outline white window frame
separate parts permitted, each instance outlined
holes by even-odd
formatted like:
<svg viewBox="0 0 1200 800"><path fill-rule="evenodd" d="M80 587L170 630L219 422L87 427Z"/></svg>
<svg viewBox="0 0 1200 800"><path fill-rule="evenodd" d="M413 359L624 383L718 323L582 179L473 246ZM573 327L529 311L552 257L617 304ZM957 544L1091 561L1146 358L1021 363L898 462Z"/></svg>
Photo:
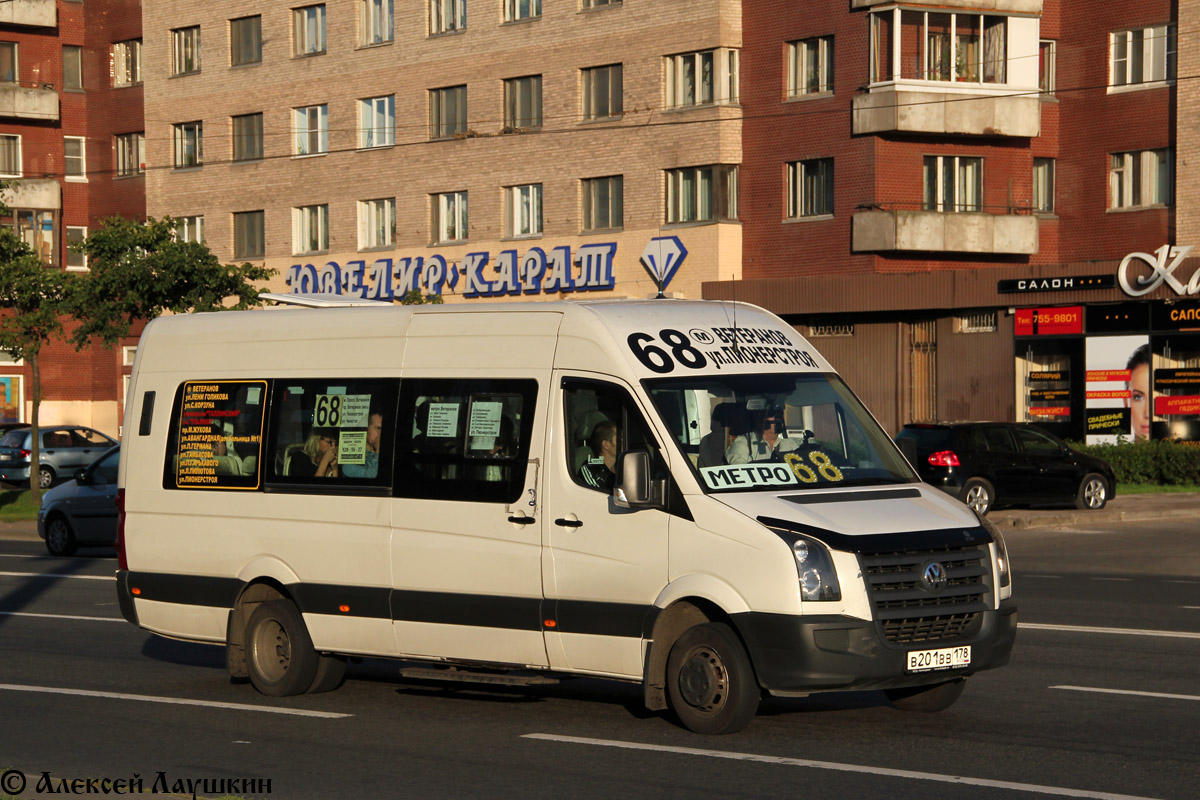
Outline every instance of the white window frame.
<svg viewBox="0 0 1200 800"><path fill-rule="evenodd" d="M127 345L122 347L122 366L133 366L136 357L137 345Z"/></svg>
<svg viewBox="0 0 1200 800"><path fill-rule="evenodd" d="M144 174L145 150L145 138L143 132L133 132L114 135L114 145L116 153L116 177L131 177Z"/></svg>
<svg viewBox="0 0 1200 800"><path fill-rule="evenodd" d="M833 94L834 58L834 37L830 35L789 42L788 48L787 97L789 98ZM816 88L809 88L815 79Z"/></svg>
<svg viewBox="0 0 1200 800"><path fill-rule="evenodd" d="M382 198L369 200L358 201L358 250L375 250L393 247L395 243L396 225L396 198Z"/></svg>
<svg viewBox="0 0 1200 800"><path fill-rule="evenodd" d="M665 224L702 223L737 220L737 189L738 169L737 165L714 164L665 170Z"/></svg>
<svg viewBox="0 0 1200 800"><path fill-rule="evenodd" d="M964 84L975 86L1003 86L1008 84L1010 54L1008 44L1010 14L1001 13L953 12L948 10L924 11L909 7L896 7L870 13L869 78L870 84L917 81L935 85ZM974 18L978 35L978 58L971 66L976 76L975 80L959 75L960 68L967 66L958 64L959 34L959 17ZM948 50L946 58L947 69L945 73L932 62L929 15L949 16ZM902 20L904 14L922 14L919 61L905 61L905 56L913 56L902 51ZM990 41L998 41L1005 51L997 61L999 68L988 69L987 47L988 42L988 20L1002 20L1003 29L999 37ZM891 35L886 43L892 74L879 75L879 48L881 37L880 28L886 19ZM906 75L901 71L904 64L916 63L920 76Z"/></svg>
<svg viewBox="0 0 1200 800"><path fill-rule="evenodd" d="M467 85L458 85L429 90L429 105L430 139L451 138L467 131ZM448 110L453 110L453 120L447 115Z"/></svg>
<svg viewBox="0 0 1200 800"><path fill-rule="evenodd" d="M670 110L718 104L736 104L738 100L739 51L731 48L718 48L668 56L664 58L666 105ZM704 72L706 62L709 66L710 74L705 81Z"/></svg>
<svg viewBox="0 0 1200 800"><path fill-rule="evenodd" d="M326 5L322 3L299 7L292 9L293 26L293 56L300 57L320 55L326 53Z"/></svg>
<svg viewBox="0 0 1200 800"><path fill-rule="evenodd" d="M70 182L87 182L86 137L80 136L64 136L64 180ZM67 142L77 143L79 147L79 156L70 156L67 152ZM73 160L78 162L78 169L72 173L70 166Z"/></svg>
<svg viewBox="0 0 1200 800"><path fill-rule="evenodd" d="M623 175L586 178L581 180L581 196L582 200L581 219L581 229L586 232L618 230L623 229ZM604 216L610 224L605 226L596 223L604 220L598 212L602 199L600 190L606 186L607 200Z"/></svg>
<svg viewBox="0 0 1200 800"><path fill-rule="evenodd" d="M306 157L326 154L328 150L328 104L311 105L293 109L293 157Z"/></svg>
<svg viewBox="0 0 1200 800"><path fill-rule="evenodd" d="M935 211L941 213L980 213L983 209L984 158L969 156L925 156L923 170L924 197L923 206L924 211ZM965 181L970 175L970 169L973 165L977 168L977 177L972 193L976 195L975 202L965 202L962 197L966 188ZM947 163L954 177L952 189L953 195L948 202L946 185ZM936 165L933 184L929 182L929 168L931 161Z"/></svg>
<svg viewBox="0 0 1200 800"><path fill-rule="evenodd" d="M1034 157L1033 162L1033 188L1032 203L1034 214L1053 214L1055 210L1055 179L1056 161L1052 158Z"/></svg>
<svg viewBox="0 0 1200 800"><path fill-rule="evenodd" d="M504 82L504 128L511 130L524 130L540 128L543 122L542 91L542 75L533 75L507 79Z"/></svg>
<svg viewBox="0 0 1200 800"><path fill-rule="evenodd" d="M66 270L79 272L88 271L87 254L73 252L70 248L71 243L70 235L72 231L82 231L80 241L86 239L88 228L85 226L76 226L66 225L64 228L64 246L63 263ZM70 260L73 256L82 259L82 263L71 265Z"/></svg>
<svg viewBox="0 0 1200 800"><path fill-rule="evenodd" d="M535 237L543 234L543 183L510 186L505 189L505 235L510 238Z"/></svg>
<svg viewBox="0 0 1200 800"><path fill-rule="evenodd" d="M466 13L466 0L430 0L430 7L429 27L430 35L442 34L465 29L467 20Z"/></svg>
<svg viewBox="0 0 1200 800"><path fill-rule="evenodd" d="M175 169L188 169L203 166L203 123L198 121L173 124L173 165ZM193 159L193 163L187 163L189 154L194 148L194 153L190 153Z"/></svg>
<svg viewBox="0 0 1200 800"><path fill-rule="evenodd" d="M359 150L393 146L395 142L395 95L388 95L379 97L365 98L358 101L359 114L358 145Z"/></svg>
<svg viewBox="0 0 1200 800"><path fill-rule="evenodd" d="M204 242L204 215L192 215L175 218L177 223L174 233L176 240L182 242Z"/></svg>
<svg viewBox="0 0 1200 800"><path fill-rule="evenodd" d="M786 211L788 219L802 219L818 217L831 217L834 213L834 159L830 157L787 162L787 207ZM809 189L821 189L820 198Z"/></svg>
<svg viewBox="0 0 1200 800"><path fill-rule="evenodd" d="M510 22L536 19L542 17L542 0L504 0L504 21Z"/></svg>
<svg viewBox="0 0 1200 800"><path fill-rule="evenodd" d="M360 0L360 30L362 47L387 43L394 41L394 0Z"/></svg>
<svg viewBox="0 0 1200 800"><path fill-rule="evenodd" d="M0 42L0 49L5 50L11 50L12 74L11 80L4 76L0 76L0 81L7 83L20 83L20 77L19 60L20 50L19 43L12 41Z"/></svg>
<svg viewBox="0 0 1200 800"><path fill-rule="evenodd" d="M113 43L113 88L138 85L142 84L142 67L141 63L142 43L141 38Z"/></svg>
<svg viewBox="0 0 1200 800"><path fill-rule="evenodd" d="M201 30L200 25L172 29L172 76L178 76L194 74L201 71Z"/></svg>
<svg viewBox="0 0 1200 800"><path fill-rule="evenodd" d="M0 139L15 141L15 170L3 170L3 164L0 164L0 178L18 178L23 176L23 147L22 136L18 134L6 134L0 134Z"/></svg>
<svg viewBox="0 0 1200 800"><path fill-rule="evenodd" d="M581 0L581 8L585 10L614 6L622 5L622 0Z"/></svg>
<svg viewBox="0 0 1200 800"><path fill-rule="evenodd" d="M330 250L329 207L326 203L293 208L293 255L302 255L326 252Z"/></svg>
<svg viewBox="0 0 1200 800"><path fill-rule="evenodd" d="M582 69L583 97L583 119L588 120L606 120L623 116L623 64L618 63L587 68ZM597 113L599 93L597 87L598 82L597 78L602 72L607 74L605 83L606 87L604 107L606 113Z"/></svg>
<svg viewBox="0 0 1200 800"><path fill-rule="evenodd" d="M1056 67L1057 45L1056 40L1040 39L1039 44L1039 89L1043 94L1054 95L1056 88Z"/></svg>
<svg viewBox="0 0 1200 800"><path fill-rule="evenodd" d="M434 245L467 241L469 236L468 191L456 191L431 195L432 237Z"/></svg>
<svg viewBox="0 0 1200 800"><path fill-rule="evenodd" d="M1176 78L1177 56L1176 24L1172 23L1111 32L1109 36L1109 93L1116 92L1160 87L1174 84Z"/></svg>
<svg viewBox="0 0 1200 800"><path fill-rule="evenodd" d="M1110 154L1109 183L1109 210L1115 210L1173 206L1174 190L1174 175L1173 154L1170 148L1123 152Z"/></svg>

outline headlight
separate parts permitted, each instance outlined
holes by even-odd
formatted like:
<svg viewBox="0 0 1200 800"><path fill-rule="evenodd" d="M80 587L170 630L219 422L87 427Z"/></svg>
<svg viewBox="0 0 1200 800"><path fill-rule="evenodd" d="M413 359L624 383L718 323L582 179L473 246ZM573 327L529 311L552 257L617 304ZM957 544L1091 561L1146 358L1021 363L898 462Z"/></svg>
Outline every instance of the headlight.
<svg viewBox="0 0 1200 800"><path fill-rule="evenodd" d="M797 566L800 592L802 599L808 601L837 601L841 599L840 588L831 558L825 546L815 540L797 536L791 545Z"/></svg>
<svg viewBox="0 0 1200 800"><path fill-rule="evenodd" d="M995 524L977 513L976 515L982 525L991 535L996 547L997 572L999 584L997 589L1006 589L1011 587L1011 569L1005 540L1002 534Z"/></svg>

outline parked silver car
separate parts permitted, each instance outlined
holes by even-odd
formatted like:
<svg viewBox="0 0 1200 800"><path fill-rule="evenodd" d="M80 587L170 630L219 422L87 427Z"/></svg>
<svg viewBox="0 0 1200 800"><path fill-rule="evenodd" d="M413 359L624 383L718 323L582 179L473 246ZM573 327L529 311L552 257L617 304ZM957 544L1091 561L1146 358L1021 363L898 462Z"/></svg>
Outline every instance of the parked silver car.
<svg viewBox="0 0 1200 800"><path fill-rule="evenodd" d="M71 476L76 469L87 466L108 449L117 444L116 440L94 429L78 426L58 426L40 428L41 441L38 473L39 485L43 488L50 488L58 478ZM0 481L24 485L29 482L32 438L31 428L26 427L8 431L0 440Z"/></svg>
<svg viewBox="0 0 1200 800"><path fill-rule="evenodd" d="M45 540L47 549L54 556L67 556L73 554L80 545L114 545L116 536L118 516L116 502L120 446L110 449L86 468L77 470L73 479L47 491L43 497L38 516L38 534Z"/></svg>

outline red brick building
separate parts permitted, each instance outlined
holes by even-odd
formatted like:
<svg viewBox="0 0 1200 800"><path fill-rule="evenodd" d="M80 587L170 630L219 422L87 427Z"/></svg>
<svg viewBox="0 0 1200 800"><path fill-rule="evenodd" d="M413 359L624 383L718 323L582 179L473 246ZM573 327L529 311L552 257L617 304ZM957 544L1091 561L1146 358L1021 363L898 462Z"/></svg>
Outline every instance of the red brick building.
<svg viewBox="0 0 1200 800"><path fill-rule="evenodd" d="M84 256L70 251L69 244L85 237L102 219L115 215L137 218L145 215L143 111L141 64L141 9L138 0L11 0L0 5L0 178L13 182L3 196L12 212L0 222L14 228L52 268L85 271ZM116 435L131 354L126 348L108 349L94 347L78 353L66 343L55 342L42 352L43 396L41 422L91 425ZM0 389L4 389L2 418L28 420L30 396L27 366L0 355Z"/></svg>

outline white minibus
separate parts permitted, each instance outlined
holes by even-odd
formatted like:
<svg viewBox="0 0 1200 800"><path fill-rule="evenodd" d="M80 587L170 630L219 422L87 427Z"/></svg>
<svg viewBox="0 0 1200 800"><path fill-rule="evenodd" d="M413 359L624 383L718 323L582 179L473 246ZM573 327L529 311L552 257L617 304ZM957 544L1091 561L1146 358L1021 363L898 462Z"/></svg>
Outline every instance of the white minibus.
<svg viewBox="0 0 1200 800"><path fill-rule="evenodd" d="M119 600L125 619L158 635L225 646L229 674L274 697L329 690L341 683L348 656L397 658L405 676L522 684L588 675L641 684L648 709L671 710L690 731L727 734L747 726L764 694L798 696L827 691L882 690L896 708L937 711L957 700L968 675L1007 663L1017 627L1007 552L998 532L962 504L925 483L826 360L785 321L745 303L655 300L270 309L163 317L150 323L141 337L130 386L120 467Z"/></svg>

